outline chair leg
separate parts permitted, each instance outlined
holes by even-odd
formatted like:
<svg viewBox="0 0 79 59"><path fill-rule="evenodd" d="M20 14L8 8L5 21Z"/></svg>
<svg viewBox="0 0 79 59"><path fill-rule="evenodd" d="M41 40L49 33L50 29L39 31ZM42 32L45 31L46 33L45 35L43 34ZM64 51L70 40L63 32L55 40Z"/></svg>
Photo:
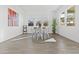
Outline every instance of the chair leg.
<svg viewBox="0 0 79 59"><path fill-rule="evenodd" d="M32 35L32 40L33 38L34 32Z"/></svg>
<svg viewBox="0 0 79 59"><path fill-rule="evenodd" d="M47 37L50 38L48 33L47 32Z"/></svg>

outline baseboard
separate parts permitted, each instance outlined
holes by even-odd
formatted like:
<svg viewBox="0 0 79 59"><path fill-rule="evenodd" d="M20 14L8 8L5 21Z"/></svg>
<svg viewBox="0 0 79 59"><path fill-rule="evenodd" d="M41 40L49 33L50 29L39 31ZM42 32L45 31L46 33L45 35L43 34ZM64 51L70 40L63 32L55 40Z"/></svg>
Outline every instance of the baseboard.
<svg viewBox="0 0 79 59"><path fill-rule="evenodd" d="M18 35L9 39L1 41L0 43L3 43L9 41L18 36L24 34L22 33Z"/></svg>
<svg viewBox="0 0 79 59"><path fill-rule="evenodd" d="M59 35L72 41L79 44L79 41L74 40L64 36L65 35L62 35L58 33L56 34Z"/></svg>

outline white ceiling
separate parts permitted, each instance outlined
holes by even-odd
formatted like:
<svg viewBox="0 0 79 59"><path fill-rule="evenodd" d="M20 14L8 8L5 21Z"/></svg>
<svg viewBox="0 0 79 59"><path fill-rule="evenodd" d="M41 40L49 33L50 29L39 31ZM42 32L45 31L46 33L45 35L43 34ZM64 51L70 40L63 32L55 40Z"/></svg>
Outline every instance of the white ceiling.
<svg viewBox="0 0 79 59"><path fill-rule="evenodd" d="M54 12L55 11L60 7L62 6L60 5L22 5L24 6L19 6L22 10L23 12L24 10L24 14L40 14L38 13L42 14L46 14L47 13L48 14L50 12Z"/></svg>

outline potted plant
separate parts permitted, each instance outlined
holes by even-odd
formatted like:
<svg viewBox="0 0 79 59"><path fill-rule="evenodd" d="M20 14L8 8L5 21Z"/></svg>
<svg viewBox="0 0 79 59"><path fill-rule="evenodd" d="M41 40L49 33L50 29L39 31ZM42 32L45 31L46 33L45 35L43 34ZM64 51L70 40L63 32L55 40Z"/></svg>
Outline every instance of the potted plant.
<svg viewBox="0 0 79 59"><path fill-rule="evenodd" d="M57 23L56 24L56 19L53 19L52 27L52 31L55 35L56 31L56 27Z"/></svg>

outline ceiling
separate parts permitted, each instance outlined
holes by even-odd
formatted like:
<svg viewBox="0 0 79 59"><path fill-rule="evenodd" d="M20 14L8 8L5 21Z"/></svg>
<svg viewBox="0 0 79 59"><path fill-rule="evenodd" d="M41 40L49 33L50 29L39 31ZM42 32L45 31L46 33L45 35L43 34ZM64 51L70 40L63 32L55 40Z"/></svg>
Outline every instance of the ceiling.
<svg viewBox="0 0 79 59"><path fill-rule="evenodd" d="M60 7L62 6L60 5L22 5L24 6L19 6L23 11L25 14L40 14L38 13L42 14L45 14L50 12L54 12Z"/></svg>

